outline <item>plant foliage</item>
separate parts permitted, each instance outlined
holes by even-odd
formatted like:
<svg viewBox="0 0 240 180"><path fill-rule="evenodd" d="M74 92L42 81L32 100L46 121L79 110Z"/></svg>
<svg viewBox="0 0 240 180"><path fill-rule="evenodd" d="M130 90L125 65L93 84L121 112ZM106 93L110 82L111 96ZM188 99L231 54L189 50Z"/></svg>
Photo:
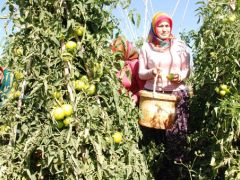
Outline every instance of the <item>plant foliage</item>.
<svg viewBox="0 0 240 180"><path fill-rule="evenodd" d="M118 1L114 0L28 0L7 0L5 9L9 9L9 19L12 23L13 32L8 36L3 55L3 64L8 67L15 76L15 80L12 91L1 107L0 112L1 125L0 164L0 178L9 179L120 179L144 179L151 177L144 156L138 148L138 141L141 135L137 122L139 115L138 110L132 102L129 95L121 87L119 81L115 76L119 66L109 49L109 41L113 36L113 31L118 23L112 15L110 10L118 5ZM71 120L62 119L56 120L53 111L56 107L60 107L64 104L70 104L73 109ZM116 131L122 132L123 140L119 143L115 143L112 137ZM75 82L78 80L85 83L84 88ZM15 92L20 92L17 97Z"/></svg>
<svg viewBox="0 0 240 180"><path fill-rule="evenodd" d="M192 133L190 138L192 157L191 168L194 176L199 179L240 179L240 171L239 167L240 161L239 141L240 135L240 95L239 93L240 87L239 83L240 79L240 42L239 40L240 34L239 30L240 26L240 12L239 10L240 6L239 1L220 0L220 1L211 0L207 2L202 1L197 2L200 6L196 11L200 18L202 25L198 32L190 32L191 39L194 41L193 51L194 61L194 75L192 81L194 85L194 95L191 106L191 129Z"/></svg>

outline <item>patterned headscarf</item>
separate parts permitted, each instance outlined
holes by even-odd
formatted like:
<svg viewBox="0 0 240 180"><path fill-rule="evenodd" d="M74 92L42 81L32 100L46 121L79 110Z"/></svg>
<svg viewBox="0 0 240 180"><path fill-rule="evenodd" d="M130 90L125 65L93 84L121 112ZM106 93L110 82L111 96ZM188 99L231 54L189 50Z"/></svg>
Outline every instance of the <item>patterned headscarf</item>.
<svg viewBox="0 0 240 180"><path fill-rule="evenodd" d="M169 24L172 32L172 19L168 14L160 12L157 12L153 17L150 30L148 37L148 42L154 44L152 45L159 46L161 48L168 47L170 46L171 40L173 37L173 35L171 33L170 36L168 39L160 39L157 34L156 29L159 24L165 21L167 21Z"/></svg>
<svg viewBox="0 0 240 180"><path fill-rule="evenodd" d="M118 52L122 53L122 60L132 60L137 59L139 55L137 50L136 49L133 45L132 43L125 39L125 37L120 36L112 43L111 48L113 52Z"/></svg>

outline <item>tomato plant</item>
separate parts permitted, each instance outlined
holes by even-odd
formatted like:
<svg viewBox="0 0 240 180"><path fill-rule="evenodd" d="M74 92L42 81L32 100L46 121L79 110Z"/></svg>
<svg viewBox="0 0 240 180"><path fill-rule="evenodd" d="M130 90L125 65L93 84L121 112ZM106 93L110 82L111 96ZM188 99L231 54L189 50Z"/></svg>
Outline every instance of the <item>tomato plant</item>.
<svg viewBox="0 0 240 180"><path fill-rule="evenodd" d="M6 0L6 14L9 13L9 19L12 23L13 31L8 33L1 60L13 72L21 71L25 77L17 80L17 84L15 88L21 92L23 96L15 100L11 99L5 101L4 105L0 107L0 118L2 123L9 128L4 135L4 141L0 138L0 179L152 179L152 174L148 167L145 155L140 150L138 144L141 134L137 121L139 117L139 111L133 104L128 94L118 93L121 86L116 76L116 63L109 47L109 43L116 33L120 32L117 26L118 20L111 14L111 9L122 3L126 8L129 1L103 0L85 1L51 0L27 1L23 0ZM119 128L128 141L122 141L118 147L113 145L112 135ZM78 80L83 81L87 86L92 87L89 95L84 91L79 91L82 87ZM22 47L24 51L20 57L13 53L16 47ZM80 32L76 35L75 28L80 25L84 27L84 33ZM41 149L41 157L36 157L35 152ZM97 84L97 94L96 88L90 84Z"/></svg>
<svg viewBox="0 0 240 180"><path fill-rule="evenodd" d="M239 150L240 145L239 142L240 132L239 115L240 111L239 104L239 91L240 87L239 82L239 58L240 54L239 50L239 34L240 22L239 20L240 14L238 5L236 1L229 1L225 0L206 2L202 1L197 2L200 6L197 11L202 25L198 32L191 31L188 35L193 43L193 59L194 65L193 76L191 80L194 88L195 95L192 99L190 108L191 112L190 127L192 133L190 137L191 148L190 153L195 163L191 168L195 172L194 176L200 179L238 179L240 172L236 165L240 163L239 159L240 155Z"/></svg>

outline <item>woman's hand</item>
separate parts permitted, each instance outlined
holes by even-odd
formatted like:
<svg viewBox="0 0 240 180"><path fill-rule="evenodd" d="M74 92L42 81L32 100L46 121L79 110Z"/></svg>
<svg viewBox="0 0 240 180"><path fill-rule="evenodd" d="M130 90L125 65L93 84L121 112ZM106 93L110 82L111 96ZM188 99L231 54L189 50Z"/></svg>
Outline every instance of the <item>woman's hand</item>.
<svg viewBox="0 0 240 180"><path fill-rule="evenodd" d="M161 68L157 67L158 68L152 68L152 73L154 76L158 76L157 75L161 77L161 72L162 72Z"/></svg>
<svg viewBox="0 0 240 180"><path fill-rule="evenodd" d="M168 79L172 82L179 83L183 80L181 80L181 76L180 75L176 73L177 74L171 74L173 75L170 80L168 77Z"/></svg>

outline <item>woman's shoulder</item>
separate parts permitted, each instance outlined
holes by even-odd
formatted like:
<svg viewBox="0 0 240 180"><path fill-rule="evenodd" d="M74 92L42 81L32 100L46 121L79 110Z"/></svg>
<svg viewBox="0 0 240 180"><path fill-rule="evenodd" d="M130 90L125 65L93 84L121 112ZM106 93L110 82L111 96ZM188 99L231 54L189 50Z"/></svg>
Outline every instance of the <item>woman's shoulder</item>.
<svg viewBox="0 0 240 180"><path fill-rule="evenodd" d="M153 49L150 43L148 42L144 42L141 48L142 51L149 52L153 50Z"/></svg>
<svg viewBox="0 0 240 180"><path fill-rule="evenodd" d="M181 39L177 38L174 38L173 41L173 45L177 46L186 47L186 43Z"/></svg>
<svg viewBox="0 0 240 180"><path fill-rule="evenodd" d="M150 48L150 44L148 42L144 42L142 46L141 45L141 49L149 49Z"/></svg>
<svg viewBox="0 0 240 180"><path fill-rule="evenodd" d="M178 38L174 38L176 39L173 39L172 48L173 48L177 51L184 52L188 51L188 48L185 42L182 40Z"/></svg>

